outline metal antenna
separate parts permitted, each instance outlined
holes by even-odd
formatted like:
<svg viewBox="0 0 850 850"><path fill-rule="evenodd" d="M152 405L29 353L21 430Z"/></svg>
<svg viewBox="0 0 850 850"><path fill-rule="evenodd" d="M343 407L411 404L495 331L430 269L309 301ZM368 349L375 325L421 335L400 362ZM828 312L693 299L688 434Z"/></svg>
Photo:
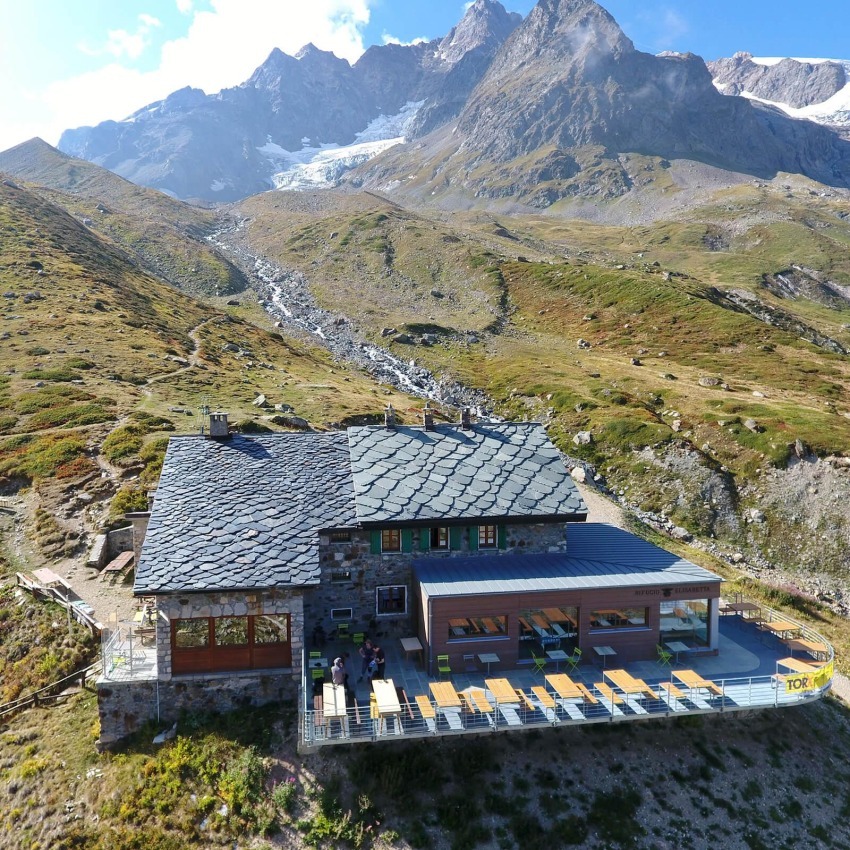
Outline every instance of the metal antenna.
<svg viewBox="0 0 850 850"><path fill-rule="evenodd" d="M199 409L198 418L198 426L199 434L202 436L208 432L209 428L208 423L210 410L208 397L204 395Z"/></svg>

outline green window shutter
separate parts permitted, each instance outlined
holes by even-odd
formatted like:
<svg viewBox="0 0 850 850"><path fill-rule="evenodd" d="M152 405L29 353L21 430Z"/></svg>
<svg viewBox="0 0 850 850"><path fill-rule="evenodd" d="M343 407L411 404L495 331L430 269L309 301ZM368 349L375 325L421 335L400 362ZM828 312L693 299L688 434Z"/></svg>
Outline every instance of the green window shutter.
<svg viewBox="0 0 850 850"><path fill-rule="evenodd" d="M401 549L403 553L410 553L413 549L413 533L412 529L401 529Z"/></svg>
<svg viewBox="0 0 850 850"><path fill-rule="evenodd" d="M381 534L380 530L373 530L370 532L371 536L371 554L381 554Z"/></svg>
<svg viewBox="0 0 850 850"><path fill-rule="evenodd" d="M503 525L499 525L497 529L498 548L503 550L507 548L507 536L506 527Z"/></svg>
<svg viewBox="0 0 850 850"><path fill-rule="evenodd" d="M421 551L429 551L430 547L430 528L421 528L419 534L419 547Z"/></svg>
<svg viewBox="0 0 850 850"><path fill-rule="evenodd" d="M449 529L450 549L456 551L462 549L462 528L458 526L454 526Z"/></svg>
<svg viewBox="0 0 850 850"><path fill-rule="evenodd" d="M473 526L468 528L469 534L469 551L477 551L479 547L479 532L477 526Z"/></svg>

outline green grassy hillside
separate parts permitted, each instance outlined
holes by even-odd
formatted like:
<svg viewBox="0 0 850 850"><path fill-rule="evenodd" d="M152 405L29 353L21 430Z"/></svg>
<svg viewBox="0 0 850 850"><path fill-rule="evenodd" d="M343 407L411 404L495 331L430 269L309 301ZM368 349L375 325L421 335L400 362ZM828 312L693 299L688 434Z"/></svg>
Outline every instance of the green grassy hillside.
<svg viewBox="0 0 850 850"><path fill-rule="evenodd" d="M99 166L67 156L39 139L34 139L0 153L0 173L4 172L17 181L26 181L28 187L69 212L87 227L126 251L147 270L189 293L197 295L226 295L242 291L247 284L240 273L205 241L204 237L218 227L219 217L212 211L191 206L154 190L135 185Z"/></svg>

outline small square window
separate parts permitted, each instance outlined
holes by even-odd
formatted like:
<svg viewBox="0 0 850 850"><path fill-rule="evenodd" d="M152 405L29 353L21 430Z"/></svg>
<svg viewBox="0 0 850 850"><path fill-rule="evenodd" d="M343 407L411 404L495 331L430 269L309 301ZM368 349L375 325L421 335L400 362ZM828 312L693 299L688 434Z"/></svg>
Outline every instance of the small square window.
<svg viewBox="0 0 850 850"><path fill-rule="evenodd" d="M353 618L353 608L338 608L336 609L331 609L331 621L351 621Z"/></svg>
<svg viewBox="0 0 850 850"><path fill-rule="evenodd" d="M332 543L346 543L351 542L351 531L332 531L329 535L329 541Z"/></svg>
<svg viewBox="0 0 850 850"><path fill-rule="evenodd" d="M386 529L381 531L381 552L401 552L401 534L399 529Z"/></svg>
<svg viewBox="0 0 850 850"><path fill-rule="evenodd" d="M497 542L497 527L494 525L484 525L478 527L478 544L480 549L489 549L496 548Z"/></svg>
<svg viewBox="0 0 850 850"><path fill-rule="evenodd" d="M407 590L406 586L392 586L388 587L378 587L376 590L376 613L379 615L393 615L406 614L407 610Z"/></svg>
<svg viewBox="0 0 850 850"><path fill-rule="evenodd" d="M430 528L430 549L449 549L449 532L447 527Z"/></svg>

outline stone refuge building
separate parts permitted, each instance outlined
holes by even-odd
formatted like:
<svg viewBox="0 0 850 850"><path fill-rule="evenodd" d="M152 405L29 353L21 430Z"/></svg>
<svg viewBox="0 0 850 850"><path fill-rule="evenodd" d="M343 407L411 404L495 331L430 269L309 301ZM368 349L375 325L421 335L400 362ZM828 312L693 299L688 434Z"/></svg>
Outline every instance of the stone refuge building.
<svg viewBox="0 0 850 850"><path fill-rule="evenodd" d="M539 423L485 423L435 424L426 409L424 426L397 425L390 408L385 426L353 427L344 432L230 435L224 414L212 414L210 436L171 437L150 518L134 518L139 535L134 593L153 599L156 664L122 681L106 677L99 685L102 742L107 746L153 716L170 721L182 710L231 708L247 702L257 704L294 694L303 677L303 653L319 631L332 638L341 628L390 637L419 636L426 666L433 671L436 655L497 651L505 663L527 664L555 636L562 647L610 644L626 659L653 656L660 638L683 628L708 651L716 650L719 577L615 528L585 523L587 509L559 454Z"/></svg>

